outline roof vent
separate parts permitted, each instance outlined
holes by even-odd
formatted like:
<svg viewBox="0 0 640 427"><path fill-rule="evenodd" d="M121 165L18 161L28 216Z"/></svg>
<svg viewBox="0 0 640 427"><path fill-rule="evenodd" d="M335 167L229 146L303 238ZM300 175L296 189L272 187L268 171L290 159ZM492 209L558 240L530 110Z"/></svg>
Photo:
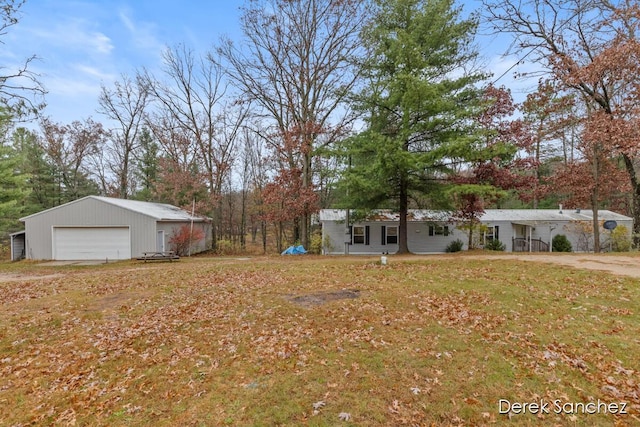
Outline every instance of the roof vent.
<svg viewBox="0 0 640 427"><path fill-rule="evenodd" d="M559 204L559 213L562 214L563 213L562 210L562 204Z"/></svg>
<svg viewBox="0 0 640 427"><path fill-rule="evenodd" d="M581 209L579 208L577 208L576 211L577 214L580 214L581 213Z"/></svg>

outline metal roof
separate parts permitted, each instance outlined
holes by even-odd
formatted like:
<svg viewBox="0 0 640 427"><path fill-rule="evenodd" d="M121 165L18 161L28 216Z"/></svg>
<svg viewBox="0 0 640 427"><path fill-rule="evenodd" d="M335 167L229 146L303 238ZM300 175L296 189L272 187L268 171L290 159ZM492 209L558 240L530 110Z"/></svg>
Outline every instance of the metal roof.
<svg viewBox="0 0 640 427"><path fill-rule="evenodd" d="M593 219L593 210L571 209L565 209L561 210L557 209L487 209L480 219L485 222L500 221L523 222L565 221L589 221ZM632 220L632 218L607 210L598 210L598 220L615 220L617 221Z"/></svg>
<svg viewBox="0 0 640 427"><path fill-rule="evenodd" d="M153 217L158 220L169 221L202 221L207 219L199 216L193 216L187 211L178 207L168 204L141 201L125 199L111 198L99 196L88 196L98 200L127 209L132 211L137 212Z"/></svg>
<svg viewBox="0 0 640 427"><path fill-rule="evenodd" d="M484 222L495 222L504 221L529 225L536 222L563 221L587 221L593 219L593 210L543 209L486 209L480 219ZM408 221L416 222L445 221L451 220L452 212L429 210L409 210ZM322 209L319 214L320 221L346 221L346 210L340 209ZM388 210L374 210L367 221L385 221L394 222L399 220L399 213ZM630 217L607 210L598 210L598 220L632 221Z"/></svg>
<svg viewBox="0 0 640 427"><path fill-rule="evenodd" d="M194 221L199 222L206 221L208 218L197 216L193 216L185 210L169 204L158 203L98 196L88 196L83 198L21 218L20 221L57 209L89 199L93 199L128 210L146 215L160 221Z"/></svg>
<svg viewBox="0 0 640 427"><path fill-rule="evenodd" d="M409 210L408 221L422 222L437 221L448 221L450 217L450 212L430 210ZM399 221L399 213L391 210L373 210L367 221L394 222ZM320 221L346 221L346 210L342 209L321 209L319 215Z"/></svg>

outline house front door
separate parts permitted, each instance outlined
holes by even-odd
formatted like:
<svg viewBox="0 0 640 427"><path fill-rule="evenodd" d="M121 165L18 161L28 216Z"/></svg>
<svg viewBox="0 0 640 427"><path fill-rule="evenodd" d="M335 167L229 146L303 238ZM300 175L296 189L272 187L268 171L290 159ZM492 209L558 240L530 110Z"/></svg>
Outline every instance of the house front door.
<svg viewBox="0 0 640 427"><path fill-rule="evenodd" d="M157 230L156 247L156 251L160 252L164 252L165 250L164 230L159 230L158 232Z"/></svg>

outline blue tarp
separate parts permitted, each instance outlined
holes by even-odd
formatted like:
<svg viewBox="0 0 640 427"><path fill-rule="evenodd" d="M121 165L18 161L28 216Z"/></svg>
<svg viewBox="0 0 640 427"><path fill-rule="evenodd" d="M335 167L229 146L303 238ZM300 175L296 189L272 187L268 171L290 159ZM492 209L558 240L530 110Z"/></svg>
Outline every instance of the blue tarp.
<svg viewBox="0 0 640 427"><path fill-rule="evenodd" d="M301 245L297 246L291 246L281 253L281 255L295 255L308 253L302 245Z"/></svg>

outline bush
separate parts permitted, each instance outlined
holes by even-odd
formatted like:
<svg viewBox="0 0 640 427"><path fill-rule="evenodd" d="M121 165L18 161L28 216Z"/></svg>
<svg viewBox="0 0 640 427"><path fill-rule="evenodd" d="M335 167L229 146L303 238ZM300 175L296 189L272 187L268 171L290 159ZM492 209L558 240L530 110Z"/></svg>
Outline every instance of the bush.
<svg viewBox="0 0 640 427"><path fill-rule="evenodd" d="M217 241L216 246L216 254L224 256L233 255L237 255L239 252L233 242L229 240L222 239Z"/></svg>
<svg viewBox="0 0 640 427"><path fill-rule="evenodd" d="M187 225L183 225L178 230L174 230L169 240L169 243L173 248L177 255L182 256L189 254L190 245L192 245L205 238L205 234L200 228L196 228L191 231L191 227Z"/></svg>
<svg viewBox="0 0 640 427"><path fill-rule="evenodd" d="M507 246L500 241L501 240L495 239L491 239L486 243L484 247L486 250L499 251L505 251L506 247Z"/></svg>
<svg viewBox="0 0 640 427"><path fill-rule="evenodd" d="M311 236L308 249L310 253L315 254L321 254L323 245L322 238L322 232L318 230L315 230L311 235Z"/></svg>
<svg viewBox="0 0 640 427"><path fill-rule="evenodd" d="M464 243L459 239L456 240L451 242L450 242L448 246L446 247L445 252L449 253L458 252L462 250Z"/></svg>
<svg viewBox="0 0 640 427"><path fill-rule="evenodd" d="M627 252L631 250L631 243L630 234L627 228L623 225L618 225L615 229L611 231L610 238L612 242L613 251L620 252Z"/></svg>
<svg viewBox="0 0 640 427"><path fill-rule="evenodd" d="M572 247L571 243L566 236L562 234L557 234L559 235L554 236L552 242L552 252L572 252Z"/></svg>

